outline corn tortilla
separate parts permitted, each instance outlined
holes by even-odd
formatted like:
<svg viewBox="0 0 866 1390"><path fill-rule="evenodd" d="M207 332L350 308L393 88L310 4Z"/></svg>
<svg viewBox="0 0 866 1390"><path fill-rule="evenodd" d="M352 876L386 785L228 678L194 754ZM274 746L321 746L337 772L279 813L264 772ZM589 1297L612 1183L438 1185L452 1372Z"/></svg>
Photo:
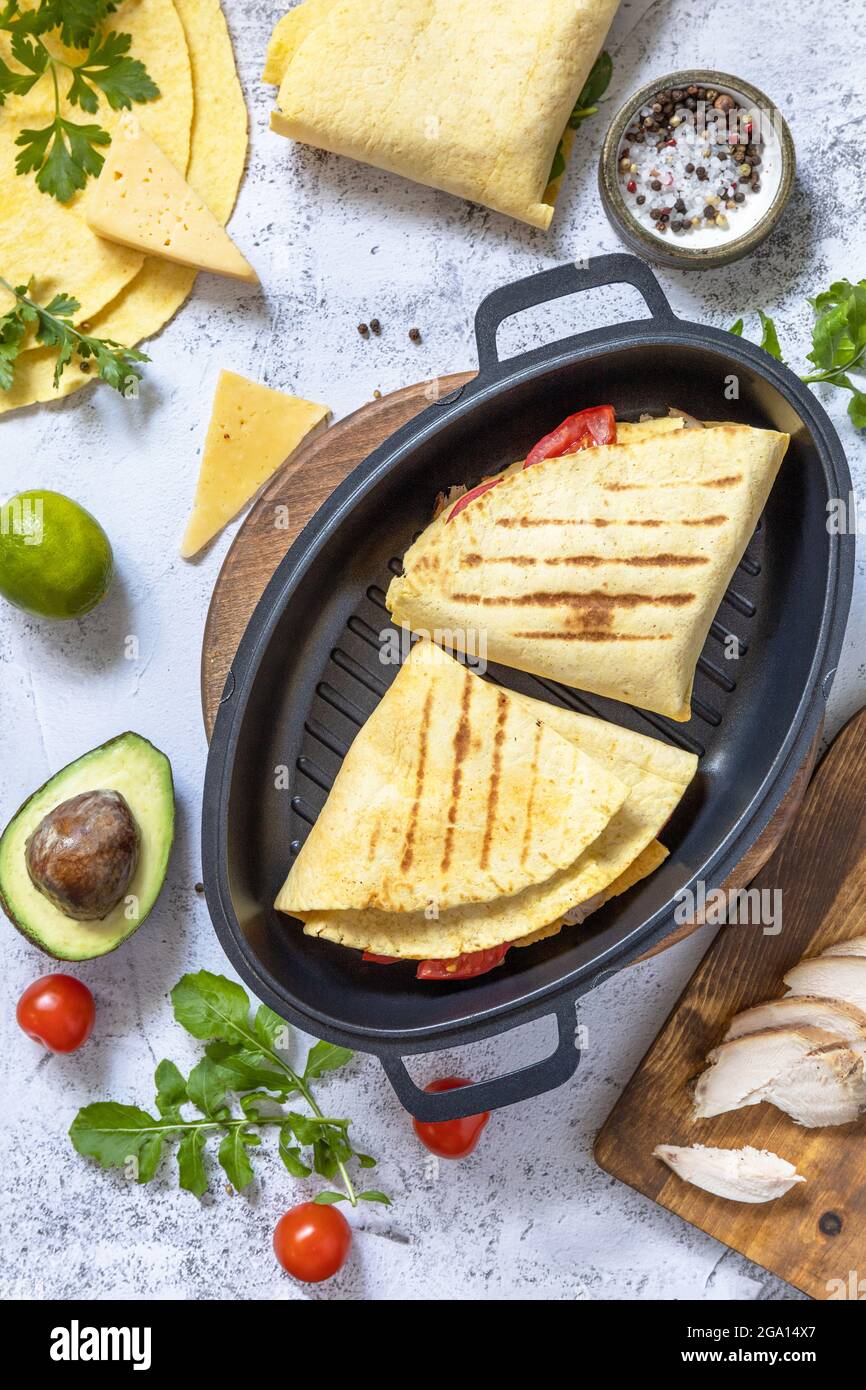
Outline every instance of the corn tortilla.
<svg viewBox="0 0 866 1390"><path fill-rule="evenodd" d="M223 224L232 212L243 172L247 148L247 111L237 74L230 36L218 0L176 0L177 10L183 22L192 68L195 102L188 180ZM91 333L131 346L158 333L188 297L196 278L194 270L146 257L138 276L91 322ZM15 382L10 392L0 392L0 413L31 404L63 398L91 382L94 376L82 374L74 365L67 369L57 390L53 386L54 354L38 349L25 353L16 365Z"/></svg>

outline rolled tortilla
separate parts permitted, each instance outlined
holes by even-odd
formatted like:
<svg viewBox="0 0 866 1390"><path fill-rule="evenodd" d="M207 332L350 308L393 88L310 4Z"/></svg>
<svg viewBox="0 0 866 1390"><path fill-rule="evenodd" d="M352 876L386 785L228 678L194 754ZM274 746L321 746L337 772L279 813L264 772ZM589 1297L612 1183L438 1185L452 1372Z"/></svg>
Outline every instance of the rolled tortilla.
<svg viewBox="0 0 866 1390"><path fill-rule="evenodd" d="M466 0L308 0L286 16L274 32L265 69L266 80L282 80L271 127L280 134L375 166L480 203L544 230L551 224L556 187L548 185L556 149L617 8L618 0Z"/></svg>

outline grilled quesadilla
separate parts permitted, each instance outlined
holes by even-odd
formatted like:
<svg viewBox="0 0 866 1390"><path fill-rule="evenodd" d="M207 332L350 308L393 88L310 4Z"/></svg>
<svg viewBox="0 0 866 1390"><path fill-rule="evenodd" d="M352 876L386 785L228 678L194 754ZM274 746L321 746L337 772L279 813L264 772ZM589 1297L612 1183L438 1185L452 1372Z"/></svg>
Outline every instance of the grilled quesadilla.
<svg viewBox="0 0 866 1390"><path fill-rule="evenodd" d="M524 462L450 500L404 556L404 573L390 584L386 601L395 621L423 634L448 633L450 645L463 650L483 637L489 659L682 720L688 720L695 666L716 611L766 502L789 441L788 435L729 423L702 428L632 426L620 443L612 420L600 421L599 407L572 417L539 444Z"/></svg>
<svg viewBox="0 0 866 1390"><path fill-rule="evenodd" d="M543 229L550 225L560 178L553 175L555 157L569 120L618 6L618 0L462 0L304 0L280 20L270 41L264 78L280 86L271 127L279 133L469 199Z"/></svg>
<svg viewBox="0 0 866 1390"><path fill-rule="evenodd" d="M375 909L390 913L443 909L513 894L568 866L599 834L627 797L626 785L546 724L518 697L483 681L431 643L418 643L350 748L326 803L278 898L278 908L298 914L319 909Z"/></svg>
<svg viewBox="0 0 866 1390"><path fill-rule="evenodd" d="M442 969L453 976L462 958L549 935L580 905L597 906L655 868L667 852L654 840L679 802L697 767L694 756L645 736L490 685L428 641L417 644L394 683L351 747L325 806L276 901L277 908L302 919L306 932L382 957L451 963Z"/></svg>

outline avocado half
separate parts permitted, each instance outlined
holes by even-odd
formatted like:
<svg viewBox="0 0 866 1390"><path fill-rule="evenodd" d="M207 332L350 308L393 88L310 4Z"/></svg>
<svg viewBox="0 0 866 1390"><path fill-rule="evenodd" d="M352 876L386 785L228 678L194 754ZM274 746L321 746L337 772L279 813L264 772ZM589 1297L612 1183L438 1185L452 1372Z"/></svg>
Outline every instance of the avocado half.
<svg viewBox="0 0 866 1390"><path fill-rule="evenodd" d="M56 773L21 806L0 837L0 905L15 927L43 952L60 960L87 960L112 952L134 933L153 908L164 882L174 834L175 807L171 764L166 756L140 735L127 731L85 754ZM44 817L57 806L80 793L109 788L122 794L139 829L140 847L138 863L123 900L100 921L80 921L66 915L34 886L25 861L26 842Z"/></svg>

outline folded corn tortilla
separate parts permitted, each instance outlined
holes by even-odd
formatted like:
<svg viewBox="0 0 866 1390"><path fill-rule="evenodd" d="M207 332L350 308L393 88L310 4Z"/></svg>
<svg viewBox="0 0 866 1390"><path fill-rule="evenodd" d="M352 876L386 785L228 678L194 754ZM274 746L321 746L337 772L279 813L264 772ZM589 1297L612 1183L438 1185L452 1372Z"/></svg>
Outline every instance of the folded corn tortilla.
<svg viewBox="0 0 866 1390"><path fill-rule="evenodd" d="M605 767L628 786L628 797L599 836L568 868L514 895L502 895L491 901L460 906L432 915L428 912L299 912L307 933L380 955L417 959L446 959L510 942L520 945L525 936L537 941L570 910L593 899L593 907L622 892L655 869L668 852L655 839L679 803L696 770L695 756L649 737L520 695L513 695L529 714L540 719Z"/></svg>
<svg viewBox="0 0 866 1390"><path fill-rule="evenodd" d="M721 600L758 520L788 446L789 435L726 423L703 429L679 429L547 460L528 469L508 470L502 481L453 516L446 506L405 554L403 575L392 580L386 601L395 621L421 633L447 632L457 648L482 635L491 660L660 713L678 721L688 720L695 665Z"/></svg>
<svg viewBox="0 0 866 1390"><path fill-rule="evenodd" d="M354 740L323 808L278 897L277 908L297 915L321 909L379 909L390 913L445 908L514 894L570 865L597 837L626 800L627 785L542 721L521 698L482 680L429 641L416 644L388 691Z"/></svg>
<svg viewBox="0 0 866 1390"><path fill-rule="evenodd" d="M271 128L286 136L390 171L474 201L543 229L551 224L556 186L548 184L555 153L585 80L599 52L619 0L437 0L307 0L284 17L273 35L265 70L266 81L281 81Z"/></svg>

